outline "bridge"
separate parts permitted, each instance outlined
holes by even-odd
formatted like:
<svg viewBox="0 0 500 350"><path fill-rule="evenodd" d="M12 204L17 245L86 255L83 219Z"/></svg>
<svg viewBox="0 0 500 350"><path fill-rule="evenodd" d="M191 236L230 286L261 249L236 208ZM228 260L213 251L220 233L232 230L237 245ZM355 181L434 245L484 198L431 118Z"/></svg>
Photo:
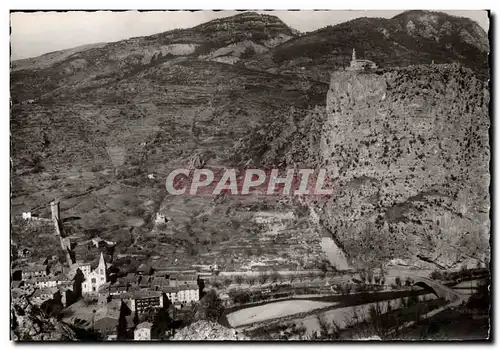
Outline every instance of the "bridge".
<svg viewBox="0 0 500 350"><path fill-rule="evenodd" d="M412 279L415 281L413 285L419 286L428 290L432 290L435 295L440 298L443 298L450 302L445 305L438 308L430 311L424 315L419 316L419 320L429 319L430 318L449 308L459 306L463 301L467 300L467 296L462 294L457 291L450 288L440 283L435 280L424 277L416 276ZM387 333L387 335L397 334L397 332L414 325L417 321L409 321L400 326L394 328Z"/></svg>
<svg viewBox="0 0 500 350"><path fill-rule="evenodd" d="M437 297L442 298L450 302L451 304L450 306L460 305L460 304L467 299L467 296L457 291L450 288L435 280L429 278L417 276L413 278L414 281L414 285L419 286L432 291Z"/></svg>

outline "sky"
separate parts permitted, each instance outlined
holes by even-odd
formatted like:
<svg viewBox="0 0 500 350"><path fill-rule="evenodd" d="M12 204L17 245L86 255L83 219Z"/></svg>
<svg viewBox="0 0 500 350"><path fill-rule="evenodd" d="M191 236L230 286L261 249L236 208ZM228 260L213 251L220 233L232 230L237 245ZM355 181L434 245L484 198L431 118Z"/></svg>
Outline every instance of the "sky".
<svg viewBox="0 0 500 350"><path fill-rule="evenodd" d="M113 12L109 11L89 12L69 11L71 12L55 12L11 13L11 55L12 60L38 56L45 53L93 43L118 41L133 37L144 36L179 28L188 28L213 19L230 16L239 13L235 11L159 11L141 12L133 11ZM333 25L360 17L378 17L391 18L404 10L347 10L309 11L256 11L260 13L275 15L288 25L302 32L312 31L329 25ZM486 11L471 10L442 11L452 15L472 18L487 31L489 27L488 15Z"/></svg>

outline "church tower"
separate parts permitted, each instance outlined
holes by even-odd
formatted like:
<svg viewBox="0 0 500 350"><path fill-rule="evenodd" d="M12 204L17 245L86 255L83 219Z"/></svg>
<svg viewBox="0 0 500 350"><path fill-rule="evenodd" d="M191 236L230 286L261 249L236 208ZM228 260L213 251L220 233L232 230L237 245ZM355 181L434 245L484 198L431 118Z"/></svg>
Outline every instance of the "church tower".
<svg viewBox="0 0 500 350"><path fill-rule="evenodd" d="M104 277L104 282L107 282L106 269L106 263L103 256L103 253L101 252L99 263L97 268L97 272L100 277Z"/></svg>
<svg viewBox="0 0 500 350"><path fill-rule="evenodd" d="M353 47L352 56L352 61L356 61L356 52L354 48Z"/></svg>

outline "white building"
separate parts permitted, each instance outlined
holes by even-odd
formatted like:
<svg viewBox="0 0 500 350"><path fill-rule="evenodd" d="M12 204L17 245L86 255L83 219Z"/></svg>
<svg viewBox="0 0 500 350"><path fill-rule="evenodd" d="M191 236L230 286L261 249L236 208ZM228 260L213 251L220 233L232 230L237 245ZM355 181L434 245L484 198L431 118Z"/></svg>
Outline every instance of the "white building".
<svg viewBox="0 0 500 350"><path fill-rule="evenodd" d="M55 276L42 276L40 277L35 277L33 281L36 287L40 288L55 287L63 282L59 277Z"/></svg>
<svg viewBox="0 0 500 350"><path fill-rule="evenodd" d="M165 215L160 213L156 213L155 223L158 224L166 223L167 221L167 219Z"/></svg>
<svg viewBox="0 0 500 350"><path fill-rule="evenodd" d="M101 252L99 263L95 270L91 270L91 266L88 264L80 266L80 269L84 275L85 279L82 285L82 294L97 294L99 287L107 282L106 265L104 258Z"/></svg>
<svg viewBox="0 0 500 350"><path fill-rule="evenodd" d="M139 341L147 341L151 340L151 331L152 323L147 322L143 322L143 323L138 324L135 330L134 331L134 340Z"/></svg>
<svg viewBox="0 0 500 350"><path fill-rule="evenodd" d="M199 301L199 290L196 284L189 284L187 285L180 285L176 287L168 287L164 289L166 295L172 303L185 304L190 303L194 301Z"/></svg>

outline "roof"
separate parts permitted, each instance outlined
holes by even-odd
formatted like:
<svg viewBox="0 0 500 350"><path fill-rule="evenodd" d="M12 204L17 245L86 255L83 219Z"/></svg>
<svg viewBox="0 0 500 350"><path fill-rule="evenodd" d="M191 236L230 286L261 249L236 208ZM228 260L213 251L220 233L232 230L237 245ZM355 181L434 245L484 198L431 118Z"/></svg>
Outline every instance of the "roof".
<svg viewBox="0 0 500 350"><path fill-rule="evenodd" d="M353 62L369 63L374 63L373 61L364 59L357 59Z"/></svg>
<svg viewBox="0 0 500 350"><path fill-rule="evenodd" d="M148 271L152 268L148 265L143 263L144 264L142 264L137 268L137 272L150 272Z"/></svg>
<svg viewBox="0 0 500 350"><path fill-rule="evenodd" d="M22 281L12 281L11 283L11 287L14 288L19 288L21 284L25 283Z"/></svg>
<svg viewBox="0 0 500 350"><path fill-rule="evenodd" d="M139 278L133 273L129 273L125 276L121 278L123 278L129 280L135 281Z"/></svg>
<svg viewBox="0 0 500 350"><path fill-rule="evenodd" d="M99 330L110 330L116 328L119 322L117 316L116 318L114 317L106 316L99 319L96 319L94 323L94 327Z"/></svg>
<svg viewBox="0 0 500 350"><path fill-rule="evenodd" d="M47 266L45 265L35 264L27 266L24 270L27 272L30 271L45 271L47 270Z"/></svg>
<svg viewBox="0 0 500 350"><path fill-rule="evenodd" d="M162 277L154 277L149 281L154 285L168 285L169 281Z"/></svg>
<svg viewBox="0 0 500 350"><path fill-rule="evenodd" d="M73 284L70 282L69 284L65 282L64 282L60 284L56 287L57 289L61 291L65 291L68 290L73 291Z"/></svg>
<svg viewBox="0 0 500 350"><path fill-rule="evenodd" d="M171 278L175 277L177 280L182 281L194 281L198 279L198 277L197 273L189 273L187 274L173 274L169 277Z"/></svg>
<svg viewBox="0 0 500 350"><path fill-rule="evenodd" d="M176 293L182 290L198 290L198 286L190 285L181 285L177 286L166 286L162 288L162 291L165 293Z"/></svg>
<svg viewBox="0 0 500 350"><path fill-rule="evenodd" d="M40 277L35 277L33 280L36 282L43 282L54 281L58 281L61 279L55 276L42 276Z"/></svg>
<svg viewBox="0 0 500 350"><path fill-rule="evenodd" d="M164 293L176 293L178 292L178 288L176 287L163 287L162 290Z"/></svg>
<svg viewBox="0 0 500 350"><path fill-rule="evenodd" d="M144 329L145 328L150 329L153 325L152 323L148 322L142 322L137 325L136 330L140 329Z"/></svg>
<svg viewBox="0 0 500 350"><path fill-rule="evenodd" d="M34 292L33 297L39 297L44 294L47 294L52 295L57 292L58 292L58 289L55 287L49 287L45 288L39 289Z"/></svg>
<svg viewBox="0 0 500 350"><path fill-rule="evenodd" d="M147 298L158 297L162 295L162 293L157 291L145 290L140 290L131 293L133 298L139 299L143 298Z"/></svg>

